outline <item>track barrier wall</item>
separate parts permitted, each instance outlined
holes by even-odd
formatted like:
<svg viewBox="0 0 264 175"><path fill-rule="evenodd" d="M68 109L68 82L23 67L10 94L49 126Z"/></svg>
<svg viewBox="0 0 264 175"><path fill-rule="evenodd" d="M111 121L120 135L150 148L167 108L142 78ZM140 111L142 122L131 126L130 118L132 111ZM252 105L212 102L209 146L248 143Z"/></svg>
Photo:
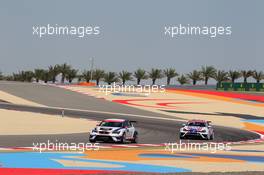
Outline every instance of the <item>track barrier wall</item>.
<svg viewBox="0 0 264 175"><path fill-rule="evenodd" d="M237 83L227 82L223 82L221 83L217 83L217 90L230 91L260 91L264 92L264 83Z"/></svg>

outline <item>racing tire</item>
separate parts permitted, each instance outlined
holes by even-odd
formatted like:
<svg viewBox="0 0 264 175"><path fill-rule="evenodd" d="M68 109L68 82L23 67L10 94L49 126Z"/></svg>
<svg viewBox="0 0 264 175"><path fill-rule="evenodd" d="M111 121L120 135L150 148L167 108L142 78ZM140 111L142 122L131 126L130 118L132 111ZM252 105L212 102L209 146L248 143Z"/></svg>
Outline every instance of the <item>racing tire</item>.
<svg viewBox="0 0 264 175"><path fill-rule="evenodd" d="M208 134L205 139L206 140L211 140L211 135Z"/></svg>
<svg viewBox="0 0 264 175"><path fill-rule="evenodd" d="M214 139L214 135L213 133L210 137L210 140L213 140Z"/></svg>
<svg viewBox="0 0 264 175"><path fill-rule="evenodd" d="M133 138L132 143L138 143L138 134L139 133L135 132Z"/></svg>
<svg viewBox="0 0 264 175"><path fill-rule="evenodd" d="M185 137L180 134L179 139L185 139Z"/></svg>
<svg viewBox="0 0 264 175"><path fill-rule="evenodd" d="M97 141L95 140L89 140L90 143L95 143Z"/></svg>
<svg viewBox="0 0 264 175"><path fill-rule="evenodd" d="M126 133L124 133L121 138L120 143L122 144L126 143Z"/></svg>

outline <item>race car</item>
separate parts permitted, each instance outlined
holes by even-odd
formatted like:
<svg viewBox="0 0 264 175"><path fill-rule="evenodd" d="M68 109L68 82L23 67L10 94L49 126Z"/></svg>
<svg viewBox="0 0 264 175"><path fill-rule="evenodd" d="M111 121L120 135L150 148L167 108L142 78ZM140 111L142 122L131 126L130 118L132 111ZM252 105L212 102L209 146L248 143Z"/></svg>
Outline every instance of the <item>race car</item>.
<svg viewBox="0 0 264 175"><path fill-rule="evenodd" d="M182 128L180 128L180 139L191 138L200 138L208 140L213 140L214 138L214 131L211 125L209 124L211 123L210 121L200 120L189 120L185 125L184 123Z"/></svg>
<svg viewBox="0 0 264 175"><path fill-rule="evenodd" d="M101 121L99 125L98 125L90 132L90 136L89 139L91 143L99 141L108 142L113 142L124 143L128 142L137 143L138 141L138 133L133 125L134 122L135 124L135 121L131 121L122 119L106 119L102 121Z"/></svg>

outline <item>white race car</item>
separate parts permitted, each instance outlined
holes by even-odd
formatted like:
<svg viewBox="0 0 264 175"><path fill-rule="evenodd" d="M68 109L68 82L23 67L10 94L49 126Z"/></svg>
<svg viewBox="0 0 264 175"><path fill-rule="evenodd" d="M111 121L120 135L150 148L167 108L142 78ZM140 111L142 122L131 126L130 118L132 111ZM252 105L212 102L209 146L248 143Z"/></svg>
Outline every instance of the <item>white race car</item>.
<svg viewBox="0 0 264 175"><path fill-rule="evenodd" d="M213 140L214 138L214 131L211 125L209 124L211 123L210 121L200 120L189 120L185 125L184 123L182 128L180 128L180 139L190 138L191 137L200 138L208 140Z"/></svg>
<svg viewBox="0 0 264 175"><path fill-rule="evenodd" d="M90 133L90 139L89 137L90 142L103 141L105 142L110 141L115 142L124 143L128 142L137 143L138 139L138 133L133 125L134 122L135 124L135 121L132 121L120 119L107 119L102 121L101 120L100 124L95 127Z"/></svg>

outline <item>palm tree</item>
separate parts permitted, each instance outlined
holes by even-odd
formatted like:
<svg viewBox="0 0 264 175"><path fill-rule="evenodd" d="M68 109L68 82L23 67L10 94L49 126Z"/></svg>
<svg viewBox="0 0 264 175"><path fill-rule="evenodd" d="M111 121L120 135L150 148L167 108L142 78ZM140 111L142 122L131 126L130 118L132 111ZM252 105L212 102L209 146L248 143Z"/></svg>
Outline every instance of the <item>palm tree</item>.
<svg viewBox="0 0 264 175"><path fill-rule="evenodd" d="M195 84L196 86L197 81L199 81L203 79L200 71L194 70L194 71L189 73L188 75L187 73L187 77L192 80L194 86Z"/></svg>
<svg viewBox="0 0 264 175"><path fill-rule="evenodd" d="M78 71L77 69L70 69L67 73L65 77L66 77L66 79L70 82L68 83L72 83L72 81L75 77L76 78Z"/></svg>
<svg viewBox="0 0 264 175"><path fill-rule="evenodd" d="M253 78L257 81L255 82L260 83L261 80L264 79L264 73L261 71L258 72L256 71L253 72Z"/></svg>
<svg viewBox="0 0 264 175"><path fill-rule="evenodd" d="M14 81L20 81L20 77L19 74L15 73L14 72L12 76Z"/></svg>
<svg viewBox="0 0 264 175"><path fill-rule="evenodd" d="M46 83L51 80L51 75L49 71L47 70L43 70L41 79Z"/></svg>
<svg viewBox="0 0 264 175"><path fill-rule="evenodd" d="M31 71L20 71L18 74L14 74L18 80L19 81L24 81L22 82L28 81L26 82L31 82L33 77L34 77L34 73Z"/></svg>
<svg viewBox="0 0 264 175"><path fill-rule="evenodd" d="M177 81L182 85L190 83L189 82L188 78L186 76L182 75L181 76L177 78Z"/></svg>
<svg viewBox="0 0 264 175"><path fill-rule="evenodd" d="M91 76L91 71L87 70L85 70L84 72L83 70L82 76L86 81L88 84L90 82Z"/></svg>
<svg viewBox="0 0 264 175"><path fill-rule="evenodd" d="M152 85L154 85L157 79L159 79L163 77L162 70L160 69L155 69L153 67L149 73L149 76L152 80Z"/></svg>
<svg viewBox="0 0 264 175"><path fill-rule="evenodd" d="M144 70L140 68L138 69L134 72L134 76L137 80L137 85L139 85L141 80L143 79L147 79L148 77L145 70Z"/></svg>
<svg viewBox="0 0 264 175"><path fill-rule="evenodd" d="M104 77L104 81L109 85L110 85L114 82L118 82L118 78L115 72L110 72L106 73Z"/></svg>
<svg viewBox="0 0 264 175"><path fill-rule="evenodd" d="M248 70L243 70L242 69L241 74L244 80L244 83L247 83L247 79L253 75L253 71L250 70L246 71Z"/></svg>
<svg viewBox="0 0 264 175"><path fill-rule="evenodd" d="M40 82L38 81L41 80L43 76L44 70L45 69L35 69L34 72L34 76L36 80L36 82Z"/></svg>
<svg viewBox="0 0 264 175"><path fill-rule="evenodd" d="M1 71L0 72L0 80L3 80L4 78L4 77Z"/></svg>
<svg viewBox="0 0 264 175"><path fill-rule="evenodd" d="M132 75L132 73L122 70L124 71L120 72L119 73L119 77L122 81L122 84L125 85L125 82L128 81L133 80Z"/></svg>
<svg viewBox="0 0 264 175"><path fill-rule="evenodd" d="M33 77L34 79L34 72L32 71L25 71L26 80L27 82L31 82L32 80Z"/></svg>
<svg viewBox="0 0 264 175"><path fill-rule="evenodd" d="M228 77L231 79L232 83L235 83L235 80L240 78L241 77L241 73L237 71L232 71L231 69L228 73Z"/></svg>
<svg viewBox="0 0 264 175"><path fill-rule="evenodd" d="M50 77L52 82L55 83L56 82L56 78L60 71L60 66L59 65L51 66L53 65L49 66L49 71Z"/></svg>
<svg viewBox="0 0 264 175"><path fill-rule="evenodd" d="M82 81L83 77L83 76L84 75L80 74L75 77L78 79L78 83L80 83Z"/></svg>
<svg viewBox="0 0 264 175"><path fill-rule="evenodd" d="M171 79L177 76L178 76L178 74L175 69L172 68L164 70L164 74L167 78L167 85L171 85L170 84Z"/></svg>
<svg viewBox="0 0 264 175"><path fill-rule="evenodd" d="M68 74L71 69L71 66L66 63L65 63L61 65L60 64L59 68L61 75L62 73L61 83L64 83L66 75Z"/></svg>
<svg viewBox="0 0 264 175"><path fill-rule="evenodd" d="M212 66L204 66L206 67L202 66L201 74L205 82L205 86L206 85L208 84L208 80L214 76L216 72L216 69Z"/></svg>
<svg viewBox="0 0 264 175"><path fill-rule="evenodd" d="M3 79L7 81L13 81L14 79L12 75L6 75L8 76L3 76Z"/></svg>
<svg viewBox="0 0 264 175"><path fill-rule="evenodd" d="M213 77L217 82L219 84L224 81L227 81L228 79L228 73L226 71L222 70L218 70L214 75Z"/></svg>
<svg viewBox="0 0 264 175"><path fill-rule="evenodd" d="M103 78L105 74L103 70L97 69L94 71L93 72L93 79L97 80L96 81L96 85L98 86L101 78Z"/></svg>

